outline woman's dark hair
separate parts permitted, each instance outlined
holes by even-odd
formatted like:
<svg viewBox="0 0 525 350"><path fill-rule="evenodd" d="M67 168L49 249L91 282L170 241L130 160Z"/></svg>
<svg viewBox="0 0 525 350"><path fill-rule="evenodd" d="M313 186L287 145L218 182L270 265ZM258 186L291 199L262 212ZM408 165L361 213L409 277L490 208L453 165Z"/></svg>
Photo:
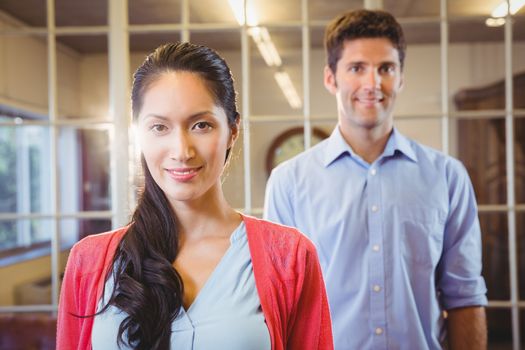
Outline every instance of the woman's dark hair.
<svg viewBox="0 0 525 350"><path fill-rule="evenodd" d="M123 335L127 335L129 345L137 349L169 349L172 324L183 304L184 287L181 276L172 265L177 256L179 239L177 218L161 188L155 182L142 156L145 185L140 197L130 225L118 247L113 260L113 267L105 278L115 278L115 287L107 304L101 312L105 311L112 304L129 315L119 325L118 344L124 344ZM191 72L201 77L214 97L216 104L224 109L231 128L235 128L239 116L236 106L236 96L231 72L225 61L213 49L188 43L163 44L149 55L135 73L132 90L132 111L134 121L138 118L143 102L144 93L163 74L175 71Z"/></svg>
<svg viewBox="0 0 525 350"><path fill-rule="evenodd" d="M403 68L406 51L406 43L402 28L393 16L388 12L377 10L355 10L343 14L333 19L328 25L325 32L324 43L327 56L327 63L333 73L336 74L337 63L341 56L345 41L363 38L387 38L398 52L400 61L401 69Z"/></svg>

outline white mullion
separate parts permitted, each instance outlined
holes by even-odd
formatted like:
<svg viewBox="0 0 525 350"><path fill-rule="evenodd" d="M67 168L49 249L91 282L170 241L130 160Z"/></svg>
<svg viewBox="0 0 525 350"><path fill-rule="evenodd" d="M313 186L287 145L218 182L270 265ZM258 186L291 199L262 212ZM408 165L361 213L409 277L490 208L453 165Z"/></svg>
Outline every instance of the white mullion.
<svg viewBox="0 0 525 350"><path fill-rule="evenodd" d="M47 0L47 34L48 56L48 107L49 119L52 123L57 120L57 64L56 45L55 22L55 5L54 0ZM58 146L58 134L57 126L50 126L50 162L51 194L51 212L56 215L59 211L59 198ZM52 305L57 308L59 295L59 266L60 236L58 219L56 218L52 221L51 254L51 269L52 291Z"/></svg>
<svg viewBox="0 0 525 350"><path fill-rule="evenodd" d="M189 0L182 0L181 5L181 22L182 26L181 33L181 41L184 42L189 42L190 38L189 25L190 20L189 7Z"/></svg>
<svg viewBox="0 0 525 350"><path fill-rule="evenodd" d="M110 113L114 126L110 133L111 145L110 171L111 181L111 202L114 215L112 224L114 228L127 224L129 217L129 204L128 192L130 188L129 155L129 122L130 118L129 109L129 47L128 24L128 11L127 0L110 0L108 4L109 34L109 48L108 52L109 68L109 99Z"/></svg>
<svg viewBox="0 0 525 350"><path fill-rule="evenodd" d="M449 45L448 34L448 21L447 0L440 0L440 41L441 63L441 111L442 115L441 120L441 135L442 149L443 153L448 154L449 152L449 105L448 98L449 94L448 79L448 49Z"/></svg>
<svg viewBox="0 0 525 350"><path fill-rule="evenodd" d="M512 17L509 10L504 28L505 60L505 108L506 112L505 121L505 133L506 137L505 141L506 157L507 189L507 204L509 208L508 215L508 240L509 260L511 311L513 342L513 349L518 350L520 346L519 307L518 303L519 299L519 289L518 280L516 243L517 239L516 234L516 205L514 189L515 190L514 143L513 104L513 87L512 58ZM507 5L510 10L510 4L507 0Z"/></svg>
<svg viewBox="0 0 525 350"><path fill-rule="evenodd" d="M302 46L303 76L303 102L304 132L304 146L305 150L311 147L311 140L312 130L310 116L311 118L310 101L310 77L309 73L310 67L310 40L309 23L308 0L301 0L302 20Z"/></svg>
<svg viewBox="0 0 525 350"><path fill-rule="evenodd" d="M251 162L250 147L250 80L249 76L250 68L249 45L246 19L241 29L241 55L242 77L242 108L243 130L243 148L244 170L244 213L248 215L252 214L252 199L251 176L251 170L250 166ZM247 19L247 0L243 0L243 4L244 18Z"/></svg>

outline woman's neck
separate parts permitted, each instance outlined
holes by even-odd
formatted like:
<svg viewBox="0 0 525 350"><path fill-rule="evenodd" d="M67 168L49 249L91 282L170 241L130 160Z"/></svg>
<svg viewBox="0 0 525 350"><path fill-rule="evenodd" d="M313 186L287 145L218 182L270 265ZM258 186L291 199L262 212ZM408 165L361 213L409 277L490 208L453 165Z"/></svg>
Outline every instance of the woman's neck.
<svg viewBox="0 0 525 350"><path fill-rule="evenodd" d="M196 200L172 203L173 209L176 215L181 236L185 236L186 239L199 238L203 238L209 236L225 235L230 233L239 225L242 220L240 214L229 205L224 197L222 190L220 186L215 190L211 190L212 192L205 195Z"/></svg>

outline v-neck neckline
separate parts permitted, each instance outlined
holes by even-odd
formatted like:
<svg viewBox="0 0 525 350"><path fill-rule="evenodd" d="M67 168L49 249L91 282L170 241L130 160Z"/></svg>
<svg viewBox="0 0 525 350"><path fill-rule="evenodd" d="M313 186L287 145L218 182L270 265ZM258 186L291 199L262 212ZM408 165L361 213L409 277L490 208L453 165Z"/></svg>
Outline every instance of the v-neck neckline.
<svg viewBox="0 0 525 350"><path fill-rule="evenodd" d="M206 281L202 287L198 292L189 307L187 309L183 304L182 308L185 314L189 317L191 313L195 313L194 309L196 308L196 304L203 298L202 295L211 287L207 287L218 277L214 277L219 274L219 270L222 270L222 267L225 263L226 257L230 255L235 243L238 241L238 234L242 227L245 227L244 221L241 222L234 230L231 234L229 240L230 240L230 244L221 258L208 277Z"/></svg>

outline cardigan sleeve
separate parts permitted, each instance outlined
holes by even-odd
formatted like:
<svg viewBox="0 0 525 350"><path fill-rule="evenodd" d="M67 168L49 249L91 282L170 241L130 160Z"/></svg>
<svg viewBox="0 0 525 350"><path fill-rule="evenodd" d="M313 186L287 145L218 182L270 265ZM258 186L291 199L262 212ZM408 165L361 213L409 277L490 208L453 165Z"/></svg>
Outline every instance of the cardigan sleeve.
<svg viewBox="0 0 525 350"><path fill-rule="evenodd" d="M79 347L82 319L75 316L80 314L79 307L80 303L78 294L80 282L80 277L78 264L79 264L77 251L74 246L71 250L66 267L61 289L60 296L57 319L57 350L78 349Z"/></svg>
<svg viewBox="0 0 525 350"><path fill-rule="evenodd" d="M297 284L298 295L291 319L287 349L324 349L329 350L333 349L333 340L329 307L323 278L317 254L313 244L308 240L303 237L302 241L306 246L306 250L304 256L304 260L299 263L304 264L303 276L297 280Z"/></svg>

